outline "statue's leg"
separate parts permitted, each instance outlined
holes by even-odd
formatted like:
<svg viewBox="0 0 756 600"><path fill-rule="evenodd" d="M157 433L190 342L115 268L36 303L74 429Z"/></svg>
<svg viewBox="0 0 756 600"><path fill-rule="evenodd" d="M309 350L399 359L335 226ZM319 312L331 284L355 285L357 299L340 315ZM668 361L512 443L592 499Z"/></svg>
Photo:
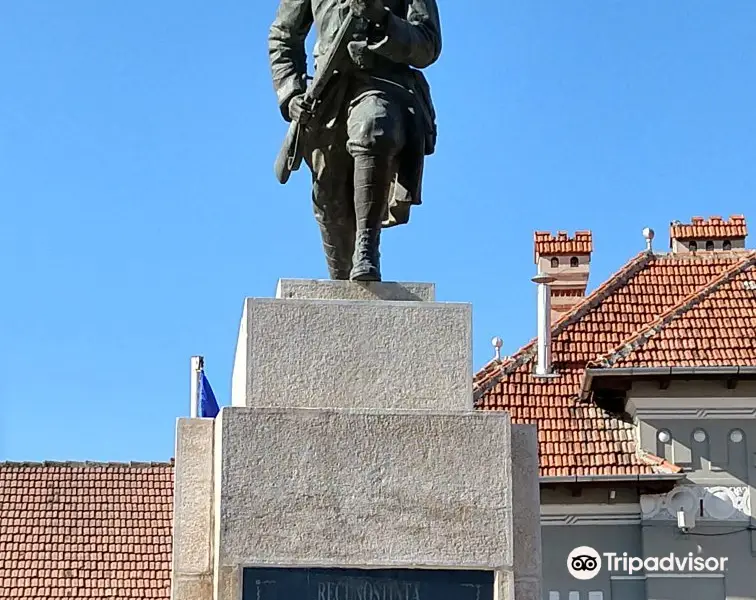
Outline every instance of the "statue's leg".
<svg viewBox="0 0 756 600"><path fill-rule="evenodd" d="M308 152L308 161L312 174L312 197L314 214L320 230L330 278L334 280L348 280L351 271L355 240L355 218L353 198L352 161L345 148L345 139L338 142L325 144Z"/></svg>
<svg viewBox="0 0 756 600"><path fill-rule="evenodd" d="M349 279L361 281L381 281L379 246L381 225L385 214L390 186L395 174L395 159L405 143L405 124L401 105L385 93L375 91L361 97L350 109L347 124L348 137L347 148L354 161L354 205L357 229L352 270Z"/></svg>

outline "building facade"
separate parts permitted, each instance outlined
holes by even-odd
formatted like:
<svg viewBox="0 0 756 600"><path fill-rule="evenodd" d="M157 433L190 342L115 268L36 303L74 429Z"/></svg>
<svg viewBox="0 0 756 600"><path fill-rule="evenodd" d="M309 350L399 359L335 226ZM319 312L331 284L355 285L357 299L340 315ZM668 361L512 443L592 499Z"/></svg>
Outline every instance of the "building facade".
<svg viewBox="0 0 756 600"><path fill-rule="evenodd" d="M587 297L571 296L574 301L567 310L551 311L551 361L545 374L537 374L537 339L509 358L491 362L476 377L477 406L484 410L509 410L514 420L538 423L541 481L544 598L548 600L751 600L756 598L756 523L751 500L756 478L756 253L747 249L744 217L712 218L670 225L670 252L654 252L651 232L647 234L649 248L629 261L626 266ZM554 287L585 277L569 272L589 263L590 241L585 233L570 236L536 233L536 262L542 271L551 269ZM602 564L593 578L578 579L568 569L573 549L587 545L599 556Z"/></svg>

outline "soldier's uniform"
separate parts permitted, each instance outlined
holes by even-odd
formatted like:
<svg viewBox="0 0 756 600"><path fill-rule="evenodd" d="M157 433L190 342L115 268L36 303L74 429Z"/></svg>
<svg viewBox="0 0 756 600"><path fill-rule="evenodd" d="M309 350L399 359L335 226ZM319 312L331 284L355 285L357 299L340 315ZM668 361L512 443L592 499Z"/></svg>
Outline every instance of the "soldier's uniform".
<svg viewBox="0 0 756 600"><path fill-rule="evenodd" d="M364 21L350 51L353 61L328 89L317 125L305 135L304 156L313 176L313 201L315 216L320 226L331 278L337 279L376 279L380 279L378 249L380 228L407 223L411 204L420 204L424 156L434 152L436 133L435 114L427 82L419 70L435 62L441 52L441 31L436 0L383 0L388 14L383 27ZM283 116L287 121L289 101L306 90L306 64L305 39L313 24L316 30L315 69L333 40L349 10L349 0L281 0L269 37L270 59L274 85Z"/></svg>

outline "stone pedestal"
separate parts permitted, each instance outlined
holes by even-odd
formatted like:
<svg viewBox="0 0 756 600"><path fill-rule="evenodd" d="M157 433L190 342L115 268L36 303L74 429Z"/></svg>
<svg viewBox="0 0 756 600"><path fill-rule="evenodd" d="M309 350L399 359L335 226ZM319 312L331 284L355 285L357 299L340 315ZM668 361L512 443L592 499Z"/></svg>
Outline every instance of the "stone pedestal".
<svg viewBox="0 0 756 600"><path fill-rule="evenodd" d="M336 300L411 301L433 302L435 298L435 285L427 283L400 283L396 282L364 283L355 283L347 281L280 279L276 289L276 299Z"/></svg>
<svg viewBox="0 0 756 600"><path fill-rule="evenodd" d="M232 379L232 406L256 407L351 408L404 408L438 410L472 410L471 305L421 301L361 299L368 296L368 286L347 282L316 282L308 286L301 282L296 289L296 298L270 299L245 299ZM406 298L413 294L394 284L372 284L372 288L382 290L381 296ZM340 292L354 300L319 299ZM279 290L295 287L281 283ZM304 298L310 289L315 299ZM422 294L432 298L432 290Z"/></svg>
<svg viewBox="0 0 756 600"><path fill-rule="evenodd" d="M281 280L275 299L245 299L232 381L232 402L215 420L179 419L177 434L173 599L227 600L275 598L275 588L291 589L300 570L318 568L321 579L334 569L352 569L337 581L365 581L364 586L385 585L392 573L423 573L418 582L434 572L465 572L465 582L447 585L478 587L479 600L540 600L540 531L535 428L511 425L508 413L472 411L471 311L468 304L435 303L433 286L422 284L375 284ZM266 567L252 594L244 568ZM403 580L406 589L444 589L438 581L410 584ZM482 584L474 572L488 572L493 589ZM312 600L329 597L324 579Z"/></svg>

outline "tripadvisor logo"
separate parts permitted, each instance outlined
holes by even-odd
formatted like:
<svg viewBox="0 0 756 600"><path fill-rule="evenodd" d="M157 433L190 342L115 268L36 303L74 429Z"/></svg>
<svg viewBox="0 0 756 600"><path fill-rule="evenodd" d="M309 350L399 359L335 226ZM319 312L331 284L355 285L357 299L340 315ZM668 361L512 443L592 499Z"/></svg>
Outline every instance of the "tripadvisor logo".
<svg viewBox="0 0 756 600"><path fill-rule="evenodd" d="M686 555L678 556L673 553L663 556L642 557L630 556L626 553L605 552L600 555L594 548L587 546L581 546L572 550L567 557L567 568L572 577L579 580L590 580L596 577L601 570L603 564L608 572L622 573L630 575L641 572L706 573L723 573L726 569L727 557L709 557L695 556L691 551Z"/></svg>
<svg viewBox="0 0 756 600"><path fill-rule="evenodd" d="M575 579L582 580L591 580L600 572L601 566L601 556L596 550L588 546L581 546L572 550L568 556L567 561L567 567L569 572Z"/></svg>

